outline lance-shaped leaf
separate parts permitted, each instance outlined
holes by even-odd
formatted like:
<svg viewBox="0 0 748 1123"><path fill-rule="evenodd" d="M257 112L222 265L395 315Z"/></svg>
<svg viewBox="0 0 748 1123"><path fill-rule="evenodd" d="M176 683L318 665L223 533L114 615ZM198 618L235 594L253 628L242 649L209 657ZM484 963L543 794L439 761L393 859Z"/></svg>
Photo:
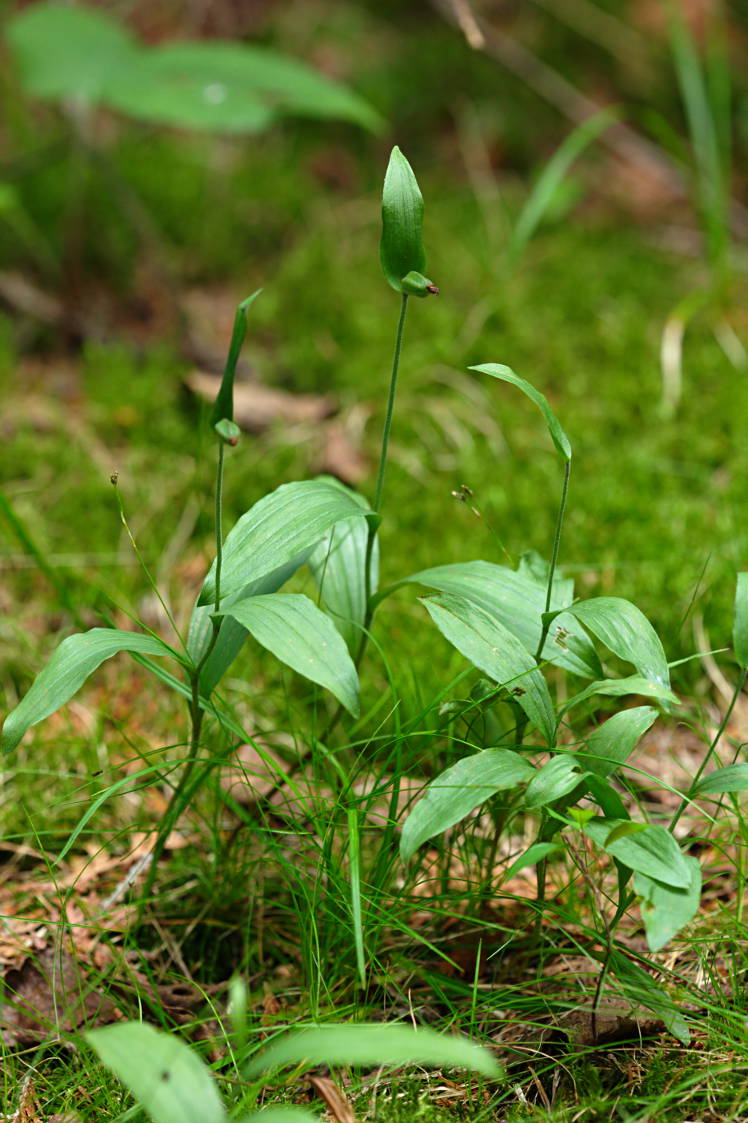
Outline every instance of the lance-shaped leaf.
<svg viewBox="0 0 748 1123"><path fill-rule="evenodd" d="M702 879L700 865L696 858L687 855L684 859L690 873L690 880L687 886L678 888L663 883L638 872L634 875L634 888L642 899L641 911L650 950L657 953L697 914L700 900Z"/></svg>
<svg viewBox="0 0 748 1123"><path fill-rule="evenodd" d="M422 239L423 199L415 176L409 163L396 145L392 150L385 178L382 203L382 231L380 247L380 258L384 274L391 287L397 291L426 297L430 281L422 276L426 266L426 257Z"/></svg>
<svg viewBox="0 0 748 1123"><path fill-rule="evenodd" d="M580 761L569 752L558 754L536 772L528 785L524 798L525 806L532 809L544 806L562 798L576 789L584 779L585 773Z"/></svg>
<svg viewBox="0 0 748 1123"><path fill-rule="evenodd" d="M687 888L691 882L691 872L673 835L662 826L644 825L627 821L594 819L584 825L584 831L597 845L626 866L633 870L677 888Z"/></svg>
<svg viewBox="0 0 748 1123"><path fill-rule="evenodd" d="M236 312L232 335L221 384L209 417L209 422L212 427L225 420L233 421L234 413L233 393L236 369L241 349L247 332L247 311L262 290L258 289L238 305Z"/></svg>
<svg viewBox="0 0 748 1123"><path fill-rule="evenodd" d="M422 843L446 830L461 820L497 792L510 789L530 780L536 775L536 770L520 755L510 750L488 749L458 761L429 784L424 794L410 813L403 827L400 848L401 858L407 862Z"/></svg>
<svg viewBox="0 0 748 1123"><path fill-rule="evenodd" d="M748 669L748 571L737 574L737 580L734 613L733 642L735 655L741 668Z"/></svg>
<svg viewBox="0 0 748 1123"><path fill-rule="evenodd" d="M642 677L652 679L664 688L669 688L670 680L667 659L660 640L651 624L640 610L630 602L621 598L600 597L576 603L565 610L584 625L612 652L623 660L633 664Z"/></svg>
<svg viewBox="0 0 748 1123"><path fill-rule="evenodd" d="M521 572L486 561L477 560L436 567L418 572L399 582L397 587L407 584L420 584L462 597L472 601L516 636L531 656L537 650L542 628L542 614L545 608L546 584L534 580L527 567ZM602 669L593 644L583 627L564 614L555 620L545 641L542 658L573 673L588 678L601 678ZM562 579L554 583L552 604L555 609L564 608L572 602L573 584Z"/></svg>
<svg viewBox="0 0 748 1123"><path fill-rule="evenodd" d="M367 513L356 500L326 480L308 480L282 485L259 501L237 521L225 540L221 576L221 594L226 600L239 594L250 582L255 582L286 565L305 551L315 546L334 524L356 517L361 518ZM215 562L206 578L198 603L202 605L212 603L215 597Z"/></svg>
<svg viewBox="0 0 748 1123"><path fill-rule="evenodd" d="M359 686L357 673L345 643L329 618L306 596L299 594L277 594L256 596L237 602L220 614L231 616L251 634L254 639L284 663L308 679L330 691L353 716L359 716Z"/></svg>
<svg viewBox="0 0 748 1123"><path fill-rule="evenodd" d="M738 762L716 770L708 774L701 779L692 794L694 798L726 793L748 791L748 762Z"/></svg>
<svg viewBox="0 0 748 1123"><path fill-rule="evenodd" d="M282 1066L304 1064L311 1066L363 1065L368 1067L412 1064L465 1068L495 1079L501 1074L501 1068L488 1050L475 1044L464 1036L442 1033L426 1028L413 1029L410 1025L373 1023L345 1023L306 1028L280 1036L249 1065L248 1074L251 1080L263 1071Z"/></svg>
<svg viewBox="0 0 748 1123"><path fill-rule="evenodd" d="M652 707L635 707L614 715L597 728L587 739L585 753L580 755L586 768L600 777L606 777L626 762L639 740L657 719L657 711Z"/></svg>
<svg viewBox="0 0 748 1123"><path fill-rule="evenodd" d="M678 699L669 688L640 675L634 675L616 679L607 679L596 681L574 696L562 707L560 716L563 716L584 701L597 694L613 697L623 697L629 695L639 695L655 699L661 702L664 709L668 709L672 705L677 704Z"/></svg>
<svg viewBox="0 0 748 1123"><path fill-rule="evenodd" d="M48 717L73 697L91 674L107 659L122 651L145 655L178 658L175 652L165 643L153 636L113 629L96 628L87 632L68 636L58 647L47 665L37 676L23 699L6 717L0 742L1 751L8 752L15 748L30 727Z"/></svg>
<svg viewBox="0 0 748 1123"><path fill-rule="evenodd" d="M513 385L522 391L540 410L546 422L552 441L566 463L570 462L572 457L572 450L570 442L555 414L545 396L530 383L516 374L512 369L505 365L490 363L471 367L470 369L490 376Z"/></svg>
<svg viewBox="0 0 748 1123"><path fill-rule="evenodd" d="M212 692L239 653L248 635L247 630L231 617L226 616L221 620L217 641L200 671L200 689L206 696ZM273 593L279 590L309 558L311 548L294 557L285 565L262 578L245 586L238 595L223 601L224 605L253 596ZM187 641L188 652L195 664L199 664L212 639L213 631L213 606L197 604L193 610L188 630Z"/></svg>
<svg viewBox="0 0 748 1123"><path fill-rule="evenodd" d="M168 1034L144 1023L125 1022L90 1031L85 1034L85 1039L101 1060L129 1090L156 1123L224 1123L226 1114L210 1070L193 1050L173 1034Z"/></svg>
<svg viewBox="0 0 748 1123"><path fill-rule="evenodd" d="M309 565L320 591L322 605L331 618L352 653L358 649L367 609L366 584L366 558L368 539L368 528L364 519L347 521L334 527L325 534L309 560ZM375 593L378 585L379 543L375 536L373 547L371 570L371 594ZM369 507L363 497L336 481L330 480L332 484L340 488L357 501L364 511Z"/></svg>
<svg viewBox="0 0 748 1123"><path fill-rule="evenodd" d="M464 598L447 594L439 597L423 598L423 603L439 630L471 663L509 691L534 725L538 728L549 745L554 745L556 722L552 701L545 680L534 659L515 635L476 605Z"/></svg>

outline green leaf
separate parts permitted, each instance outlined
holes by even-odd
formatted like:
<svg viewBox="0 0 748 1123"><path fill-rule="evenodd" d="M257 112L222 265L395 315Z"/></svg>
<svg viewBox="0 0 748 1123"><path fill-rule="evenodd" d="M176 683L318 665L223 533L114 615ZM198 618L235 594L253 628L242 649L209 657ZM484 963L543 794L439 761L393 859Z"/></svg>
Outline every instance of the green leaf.
<svg viewBox="0 0 748 1123"><path fill-rule="evenodd" d="M368 529L365 520L357 519L335 526L325 534L309 560L309 565L320 591L322 606L330 616L353 655L358 650L366 614L366 560ZM371 593L375 593L378 585L379 543L375 537L372 556ZM364 510L369 507L364 498L338 482L331 480L331 484L338 487L357 502Z"/></svg>
<svg viewBox="0 0 748 1123"><path fill-rule="evenodd" d="M334 1024L304 1029L284 1035L271 1044L249 1067L248 1076L252 1079L262 1072L276 1067L301 1064L318 1065L402 1066L406 1064L466 1068L491 1078L498 1078L502 1071L498 1063L488 1050L475 1044L465 1037L452 1034L442 1034L427 1028L414 1029L402 1024L358 1023L354 1024Z"/></svg>
<svg viewBox="0 0 748 1123"><path fill-rule="evenodd" d="M516 636L530 655L534 655L540 640L547 585L533 579L527 570L518 572L506 567L480 560L437 567L418 572L399 582L397 587L407 584L420 584L466 598L477 605ZM583 677L601 678L602 670L595 649L584 628L565 615L556 619L556 627L551 627L542 654L543 659ZM567 581L554 582L552 605L556 608L565 608L572 600L573 585Z"/></svg>
<svg viewBox="0 0 748 1123"><path fill-rule="evenodd" d="M694 798L723 793L748 791L748 762L738 762L718 769L708 774L702 778L692 793Z"/></svg>
<svg viewBox="0 0 748 1123"><path fill-rule="evenodd" d="M630 602L621 598L598 597L572 605L565 611L572 615L600 640L609 650L623 660L633 664L641 676L669 689L670 681L668 664L661 642L651 624L640 610Z"/></svg>
<svg viewBox="0 0 748 1123"><path fill-rule="evenodd" d="M382 231L380 247L380 257L383 271L390 286L398 292L403 292L403 279L412 272L423 274L426 267L426 258L422 240L423 199L411 165L396 145L392 150L384 182L382 205Z"/></svg>
<svg viewBox="0 0 748 1123"><path fill-rule="evenodd" d="M329 690L354 717L359 714L359 686L357 673L344 641L328 617L310 600L303 594L275 594L255 596L239 601L220 614L232 617L248 631L256 641L269 650L281 661L311 681Z"/></svg>
<svg viewBox="0 0 748 1123"><path fill-rule="evenodd" d="M141 53L135 40L126 29L103 11L88 6L57 2L30 4L6 22L6 39L19 67L25 88L33 95L45 98L80 98L89 101L97 101L102 90L118 73L126 74L138 65Z"/></svg>
<svg viewBox="0 0 748 1123"><path fill-rule="evenodd" d="M551 842L539 842L533 844L516 859L503 876L503 882L507 881L518 872L525 868L536 865L541 861L552 855L564 850L563 844Z"/></svg>
<svg viewBox="0 0 748 1123"><path fill-rule="evenodd" d="M642 898L641 911L650 950L654 953L662 949L697 913L701 894L701 871L699 863L694 857L686 856L685 860L690 873L690 882L685 888L675 888L638 872L634 876L634 886L637 893Z"/></svg>
<svg viewBox="0 0 748 1123"><path fill-rule="evenodd" d="M737 580L734 612L733 645L736 658L743 669L748 669L748 571L737 574Z"/></svg>
<svg viewBox="0 0 748 1123"><path fill-rule="evenodd" d="M641 967L616 948L612 948L607 956L610 969L620 983L626 995L634 1005L640 1005L650 1010L660 1018L670 1033L685 1045L691 1040L688 1027L681 1013L666 991Z"/></svg>
<svg viewBox="0 0 748 1123"><path fill-rule="evenodd" d="M614 679L607 679L595 681L568 701L561 709L561 716L563 716L580 703L597 694L615 697L621 697L629 695L639 695L656 699L662 703L665 710L670 706L678 703L678 699L669 688L665 687L649 678L637 675Z"/></svg>
<svg viewBox="0 0 748 1123"><path fill-rule="evenodd" d="M224 1123L226 1115L210 1071L197 1054L176 1036L159 1031L149 1025L136 1022L124 1022L85 1033L85 1039L102 1061L133 1094L155 1123Z"/></svg>
<svg viewBox="0 0 748 1123"><path fill-rule="evenodd" d="M506 365L490 363L471 367L469 369L486 374L499 380L512 384L523 392L540 410L545 420L553 443L565 462L570 462L572 457L572 449L568 438L545 396L530 383L519 376Z"/></svg>
<svg viewBox="0 0 748 1123"><path fill-rule="evenodd" d="M240 651L248 635L247 630L230 617L224 617L220 624L218 638L200 673L200 688L208 696L217 685ZM222 598L223 607L251 596L275 593L308 559L312 548L310 547L292 559L285 565L243 588L239 593L229 598ZM212 605L198 605L194 607L188 628L187 645L188 651L194 663L200 662L212 638L213 630L212 616L214 609Z"/></svg>
<svg viewBox="0 0 748 1123"><path fill-rule="evenodd" d="M691 872L673 835L662 826L634 824L627 821L595 819L585 825L584 832L602 849L631 869L677 888L685 888L691 884ZM628 832L633 828L636 833L621 833Z"/></svg>
<svg viewBox="0 0 748 1123"><path fill-rule="evenodd" d="M524 806L531 809L541 807L561 798L574 790L584 778L585 773L579 761L569 752L557 754L534 775L527 787L524 798Z"/></svg>
<svg viewBox="0 0 748 1123"><path fill-rule="evenodd" d="M110 107L142 120L179 127L231 134L252 133L265 128L279 113L346 120L369 129L376 129L382 124L379 116L366 102L344 86L330 80L300 62L266 48L214 40L209 42L184 41L141 51L137 65L128 73L119 73L104 87L102 100Z"/></svg>
<svg viewBox="0 0 748 1123"><path fill-rule="evenodd" d="M582 759L587 769L600 777L605 778L625 763L641 737L652 725L658 716L655 708L646 706L624 710L610 718L601 725L586 739L586 751Z"/></svg>
<svg viewBox="0 0 748 1123"><path fill-rule="evenodd" d="M335 524L355 517L362 518L366 513L359 503L342 489L324 480L310 480L284 484L260 500L240 518L228 535L224 543L221 582L222 603L239 594L249 583L256 582L290 563L306 550L311 550ZM206 579L199 598L199 606L212 603L215 597L215 562Z"/></svg>
<svg viewBox="0 0 748 1123"><path fill-rule="evenodd" d="M30 727L45 719L70 700L101 663L116 654L123 651L142 654L178 658L177 654L164 642L150 635L113 629L96 628L87 632L68 636L57 648L46 667L37 676L23 699L5 718L0 746L3 752L8 752L15 748Z"/></svg>
<svg viewBox="0 0 748 1123"><path fill-rule="evenodd" d="M238 305L236 312L232 335L221 384L209 417L209 424L213 427L225 420L233 421L234 413L233 393L236 368L241 350L247 332L247 311L262 290L258 289Z"/></svg>
<svg viewBox="0 0 748 1123"><path fill-rule="evenodd" d="M497 792L511 789L532 778L537 772L521 755L506 749L488 749L458 761L430 783L406 820L401 836L400 853L402 860L407 862L424 842L459 822Z"/></svg>
<svg viewBox="0 0 748 1123"><path fill-rule="evenodd" d="M509 691L534 725L538 728L549 745L554 745L556 722L553 706L546 682L534 659L519 640L506 628L471 601L449 594L421 600L440 631L471 663Z"/></svg>

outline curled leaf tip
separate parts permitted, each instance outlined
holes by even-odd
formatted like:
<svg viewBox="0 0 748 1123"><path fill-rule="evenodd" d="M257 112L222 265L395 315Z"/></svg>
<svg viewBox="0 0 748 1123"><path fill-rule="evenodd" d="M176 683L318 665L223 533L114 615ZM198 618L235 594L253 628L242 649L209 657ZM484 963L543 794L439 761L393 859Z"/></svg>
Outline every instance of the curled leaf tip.
<svg viewBox="0 0 748 1123"><path fill-rule="evenodd" d="M401 290L404 294L416 296L420 298L424 298L431 294L439 294L439 288L431 281L420 273L415 271L412 271L401 279Z"/></svg>

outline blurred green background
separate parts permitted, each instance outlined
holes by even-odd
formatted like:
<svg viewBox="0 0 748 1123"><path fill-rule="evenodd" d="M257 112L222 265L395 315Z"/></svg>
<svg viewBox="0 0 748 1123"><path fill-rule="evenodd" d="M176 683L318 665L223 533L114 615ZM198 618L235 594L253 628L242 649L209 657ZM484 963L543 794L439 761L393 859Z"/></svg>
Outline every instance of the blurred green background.
<svg viewBox="0 0 748 1123"><path fill-rule="evenodd" d="M237 301L260 285L266 291L253 307L245 367L247 435L231 458L227 487L229 520L279 482L329 470L366 492L372 488L397 309L378 262L380 184L392 143L400 144L415 169L425 198L428 269L442 295L412 308L407 331L382 533L384 582L429 565L476 557L515 562L526 548L549 554L562 473L533 408L504 386L484 384L468 365L505 361L549 396L575 446L574 475L561 561L583 592L615 593L636 601L658 627L672 659L728 643L735 570L745 567L747 541L746 186L748 13L739 3L606 0L403 2L124 0L91 6L109 30L88 27L85 5L6 4L3 17L0 200L0 489L0 680L13 700L61 632L96 622L112 602L149 619L140 576L120 525L109 477L116 470L138 544L184 616L211 553L211 465L198 387L219 371ZM438 682L431 631L411 599L382 611L382 627L401 657ZM615 123L549 177L549 162L577 127L607 105L618 107ZM271 52L239 56L168 55L184 39L212 49L221 41ZM699 663L681 669L679 688L705 690ZM538 204L530 238L516 240L528 219L528 199ZM451 493L470 486L480 518ZM257 386L281 392L258 402ZM71 11L85 23L66 33Z"/></svg>

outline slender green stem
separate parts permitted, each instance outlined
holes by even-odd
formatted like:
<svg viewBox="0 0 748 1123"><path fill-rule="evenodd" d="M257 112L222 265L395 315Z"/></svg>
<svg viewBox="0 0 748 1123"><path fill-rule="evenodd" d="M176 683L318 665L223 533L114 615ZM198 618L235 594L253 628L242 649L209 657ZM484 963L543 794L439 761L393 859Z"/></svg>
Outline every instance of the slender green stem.
<svg viewBox="0 0 748 1123"><path fill-rule="evenodd" d="M387 462L390 433L394 410L400 359L408 301L408 295L403 292L397 330L386 413L383 431L374 502L374 510L378 515L381 511L382 498Z"/></svg>
<svg viewBox="0 0 748 1123"><path fill-rule="evenodd" d="M372 572L373 552L381 510L388 454L390 436L395 404L398 376L408 301L408 295L402 292L401 305L396 334L388 397L383 431L373 507L376 517L369 520L365 564L365 588L366 610L360 642L355 662L359 665L367 646L369 629L376 605L372 596Z"/></svg>
<svg viewBox="0 0 748 1123"><path fill-rule="evenodd" d="M565 461L565 467L561 498L559 506L549 569L545 608L545 614L549 613L552 601L553 585L559 552L562 531L568 495L571 467L571 459ZM549 627L549 621L544 620L542 625L540 641L535 655L536 661L540 661L547 636Z"/></svg>
<svg viewBox="0 0 748 1123"><path fill-rule="evenodd" d="M688 806L708 763L711 759L718 744L725 730L748 677L748 670L743 669L740 676L725 714L693 779L686 794L682 799L670 822L668 829L672 832Z"/></svg>
<svg viewBox="0 0 748 1123"><path fill-rule="evenodd" d="M172 794L154 844L150 865L141 900L141 911L150 896L159 862L164 850L168 837L192 794L189 785L199 758L204 711L200 704L200 674L217 641L220 628L220 620L214 616L211 638L201 658L190 671L189 677L191 692L189 703L190 727L189 749L181 777ZM214 612L219 613L221 600L221 576L223 551L222 511L225 458L225 448L222 440L219 445L215 492L215 537L216 547Z"/></svg>

